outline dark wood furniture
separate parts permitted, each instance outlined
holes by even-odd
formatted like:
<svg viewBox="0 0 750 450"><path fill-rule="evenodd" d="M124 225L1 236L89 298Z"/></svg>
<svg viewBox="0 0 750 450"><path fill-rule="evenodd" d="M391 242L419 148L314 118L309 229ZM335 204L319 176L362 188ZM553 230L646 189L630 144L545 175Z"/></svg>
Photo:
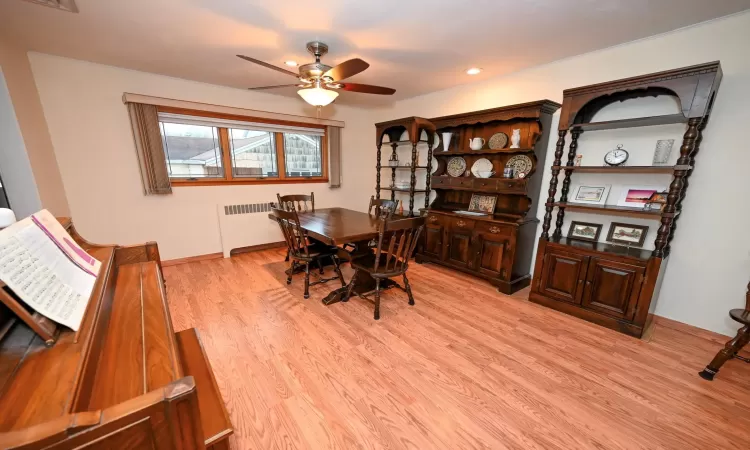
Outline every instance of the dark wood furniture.
<svg viewBox="0 0 750 450"><path fill-rule="evenodd" d="M348 301L353 292L358 276L363 272L375 279L375 287L374 291L375 299L374 320L380 320L380 294L382 281L401 275L405 286L401 286L394 282L394 286L398 287L406 292L409 300L409 305L414 305L414 300L407 275L408 263L417 245L420 233L424 227L425 221L424 217L392 220L387 216L381 216L380 222L378 226L378 238L375 252L352 259L351 265L356 270L349 284L346 295L341 301ZM366 299L366 293L358 292L357 295Z"/></svg>
<svg viewBox="0 0 750 450"><path fill-rule="evenodd" d="M314 192L309 195L303 194L281 195L277 193L278 207L286 211L296 211L300 212L302 211L306 212L310 211L314 213L315 209Z"/></svg>
<svg viewBox="0 0 750 450"><path fill-rule="evenodd" d="M181 449L227 449L227 437L232 434L232 426L211 369L195 328L174 333L167 303L158 250L155 243L133 246L106 246L91 244L79 236L68 219L61 219L61 223L81 246L103 263L78 332L63 327L51 348L27 325L18 320L5 332L0 343L0 449L67 449L80 448L103 449L128 448Z"/></svg>
<svg viewBox="0 0 750 450"><path fill-rule="evenodd" d="M378 216L385 215L389 218L395 213L398 207L399 200L375 199L375 197L371 196L368 208L368 214L374 214Z"/></svg>
<svg viewBox="0 0 750 450"><path fill-rule="evenodd" d="M433 153L438 162L438 169L428 182L437 195L427 211L426 229L417 256L417 262L431 262L447 266L489 280L501 292L510 294L529 285L530 277L529 273L538 221L529 211L539 198L542 174L536 168L544 165L552 115L561 105L548 100L540 101L429 119L435 126L442 143L442 132L453 132L449 151L438 150ZM479 158L486 158L491 161L495 174L487 179L470 176L451 177L446 173L448 161L455 156L464 157L468 171ZM509 148L510 143L501 149L470 150L468 143L470 138L481 137L488 143L494 133L502 132L511 137L513 129L521 129L520 148ZM473 193L498 196L494 213L479 217L462 215L456 212L467 210ZM502 179L503 170L508 160L515 155L526 155L534 162L530 173L524 178Z"/></svg>
<svg viewBox="0 0 750 450"><path fill-rule="evenodd" d="M297 211L293 210L287 211L280 209L273 209L272 213L275 217L284 237L288 250L288 254L291 259L291 265L287 273L287 284L291 284L293 274L295 273L297 264L301 263L304 267L305 278L304 283L304 298L309 298L309 287L331 281L337 278L341 281L342 287L346 285L339 266L339 260L337 256L338 248L334 246L329 246L320 242L308 243L307 233L301 228ZM322 270L324 258L332 260L337 277L331 278L321 278L310 284L310 263L316 263Z"/></svg>
<svg viewBox="0 0 750 450"><path fill-rule="evenodd" d="M723 365L729 360L735 358L750 364L750 359L740 356L739 353L750 341L750 283L748 283L746 295L746 304L744 309L732 309L729 314L731 318L742 325L734 338L727 342L724 348L719 351L713 359L699 375L703 378L710 381L713 379Z"/></svg>
<svg viewBox="0 0 750 450"><path fill-rule="evenodd" d="M316 212L299 213L300 228L304 230L308 236L328 245L341 247L345 244L352 244L353 249L349 255L350 260L371 254L372 250L368 245L371 240L378 238L378 232L379 220L378 216L342 208L327 208L314 211ZM376 284L375 279L364 271L358 276L353 288L355 293L360 294L372 291ZM340 301L347 292L347 288L343 287L333 291L322 300L324 304L329 305ZM391 280L386 279L381 282L381 289L385 289L395 286ZM269 218L275 220L275 216L270 213Z"/></svg>
<svg viewBox="0 0 750 450"><path fill-rule="evenodd" d="M680 214L689 179L722 75L720 63L715 62L588 86L565 90L552 171L541 235L538 246L530 300L636 337L641 337L648 326L649 312L653 307ZM574 167L574 161L578 148L578 139L583 132L664 124L668 123L687 123L678 161L673 167ZM673 173L666 206L660 211L626 207L571 204L568 200L572 174L581 172L612 173ZM566 210L660 221L653 251L601 243L586 243L564 238L562 229ZM593 116L606 105L622 100L657 95L675 96L681 106L681 113L673 115L635 118L602 122L592 122ZM568 130L571 135L567 161L563 167L562 161ZM562 170L565 174L557 200L558 177ZM550 234L553 212L557 208L554 233Z"/></svg>
<svg viewBox="0 0 750 450"><path fill-rule="evenodd" d="M376 198L381 199L381 190L391 191L390 199L395 201L397 192L409 193L409 207L407 215L412 218L415 214L414 207L415 193L423 193L425 197L425 208L429 206L430 188L430 180L432 165L432 148L436 138L434 125L428 120L417 117L409 117L401 119L393 120L376 124L376 141L377 149L376 172ZM383 141L384 136L388 136L389 142L385 145L390 145L392 149L391 155L397 155L398 147L406 145L411 146L411 159L409 167L402 164L396 167L384 166L381 161ZM410 170L410 182L408 188L399 188L395 186L397 170ZM427 161L425 166L418 166L417 149L419 143L427 143ZM391 184L387 187L381 187L381 169L391 169ZM424 189L417 189L417 169L426 170L426 183ZM408 140L400 140L403 132L408 132ZM427 135L425 140L422 136L423 131Z"/></svg>

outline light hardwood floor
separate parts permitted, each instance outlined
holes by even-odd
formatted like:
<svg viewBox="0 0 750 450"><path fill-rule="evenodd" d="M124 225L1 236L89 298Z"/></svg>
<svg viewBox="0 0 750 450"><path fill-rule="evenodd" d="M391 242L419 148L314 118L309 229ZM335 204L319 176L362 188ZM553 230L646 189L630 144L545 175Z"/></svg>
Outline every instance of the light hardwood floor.
<svg viewBox="0 0 750 450"><path fill-rule="evenodd" d="M659 320L650 342L640 341L525 301L526 290L508 298L484 282L437 266L412 264L409 274L417 305L409 308L404 292L392 289L382 296L381 321L373 321L373 305L360 298L326 307L319 300L338 284L312 286L310 300L302 297L303 278L296 276L291 286L285 285L283 250L275 249L218 260L197 262L164 268L175 330L197 326L236 430L231 442L233 449L300 448L458 449L462 448L567 449L587 448L606 449L656 448L747 449L750 442L750 364L730 360L713 382L703 381L697 375L727 338L667 320ZM352 276L347 264L346 279Z"/></svg>

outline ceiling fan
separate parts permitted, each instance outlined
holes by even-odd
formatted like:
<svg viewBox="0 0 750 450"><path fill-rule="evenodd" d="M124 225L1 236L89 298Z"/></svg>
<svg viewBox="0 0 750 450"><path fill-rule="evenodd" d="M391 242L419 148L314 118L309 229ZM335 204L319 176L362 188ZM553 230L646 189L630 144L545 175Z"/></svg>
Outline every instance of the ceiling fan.
<svg viewBox="0 0 750 450"><path fill-rule="evenodd" d="M251 90L261 90L296 86L301 88L297 92L305 101L314 106L326 106L335 100L339 94L336 90L383 95L391 95L395 93L395 89L378 86L345 82L341 81L367 69L369 64L358 58L348 60L334 67L329 66L320 62L320 58L328 52L328 46L322 42L314 41L306 44L308 51L315 56L315 62L299 66L299 74L244 55L236 55L240 58L297 78L300 83L249 88Z"/></svg>

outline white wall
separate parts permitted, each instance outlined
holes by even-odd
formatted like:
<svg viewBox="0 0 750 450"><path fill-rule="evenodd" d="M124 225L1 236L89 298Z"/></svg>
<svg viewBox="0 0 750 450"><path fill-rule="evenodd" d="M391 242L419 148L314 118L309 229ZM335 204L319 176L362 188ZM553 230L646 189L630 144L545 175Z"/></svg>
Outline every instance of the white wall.
<svg viewBox="0 0 750 450"><path fill-rule="evenodd" d="M690 182L690 187L672 246L672 252L656 311L658 315L726 334L734 334L738 326L727 317L728 309L744 306L745 289L750 278L750 186L747 182L750 153L747 146L747 129L750 124L750 113L746 107L750 102L750 13L744 13L697 26L529 69L521 72L398 102L392 110L378 115L379 120L410 115L433 117L536 100L545 98L561 102L563 89L717 60L721 61L724 77ZM595 159L601 148L589 146L584 140L578 151ZM552 161L556 138L551 138L549 144L547 161ZM541 198L536 216L542 218L544 211ZM550 174L547 167L542 185L548 185ZM602 216L585 216L592 221L602 223ZM661 183L661 179L641 179L637 181ZM611 137L608 146L624 137ZM629 131L630 135L638 138L640 131ZM558 113L553 123L553 130L557 128ZM652 155L653 147L642 149ZM500 43L497 57L503 57ZM651 141L661 139L656 132Z"/></svg>
<svg viewBox="0 0 750 450"><path fill-rule="evenodd" d="M326 183L286 185L175 187L173 195L144 197L127 110L121 99L124 92L299 115L315 115L300 99L245 91L31 52L29 57L48 123L74 222L83 236L93 242L131 244L154 240L158 242L163 260L221 252L216 204L265 202L275 200L276 194L315 192L316 207L339 206L365 210L374 187L357 175L362 170L372 173L374 163L373 122L365 120L367 111L339 106L324 109L333 119L344 121L342 157L344 179L341 189L330 189ZM269 221L268 226L278 227Z"/></svg>
<svg viewBox="0 0 750 450"><path fill-rule="evenodd" d="M41 209L41 202L21 132L2 70L0 68L0 174L8 200L18 220L36 212Z"/></svg>

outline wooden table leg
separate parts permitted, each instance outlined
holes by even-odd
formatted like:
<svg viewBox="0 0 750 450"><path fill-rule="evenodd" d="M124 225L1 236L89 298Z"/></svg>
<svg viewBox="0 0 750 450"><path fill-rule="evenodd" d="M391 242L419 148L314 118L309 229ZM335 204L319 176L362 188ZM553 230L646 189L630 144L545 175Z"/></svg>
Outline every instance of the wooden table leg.
<svg viewBox="0 0 750 450"><path fill-rule="evenodd" d="M706 380L712 380L725 362L735 357L735 356L750 340L750 325L746 325L740 329L735 337L727 343L723 349L719 351L713 359L699 375Z"/></svg>
<svg viewBox="0 0 750 450"><path fill-rule="evenodd" d="M354 284L353 295L365 294L375 289L375 280L367 273L363 271L359 271ZM361 256L367 255L373 251L368 245L370 240L354 242L355 248L350 254L351 261ZM346 293L348 289L348 285L337 289L328 294L322 301L325 305L329 305L340 302L343 297ZM381 280L381 291L396 285L392 280Z"/></svg>

